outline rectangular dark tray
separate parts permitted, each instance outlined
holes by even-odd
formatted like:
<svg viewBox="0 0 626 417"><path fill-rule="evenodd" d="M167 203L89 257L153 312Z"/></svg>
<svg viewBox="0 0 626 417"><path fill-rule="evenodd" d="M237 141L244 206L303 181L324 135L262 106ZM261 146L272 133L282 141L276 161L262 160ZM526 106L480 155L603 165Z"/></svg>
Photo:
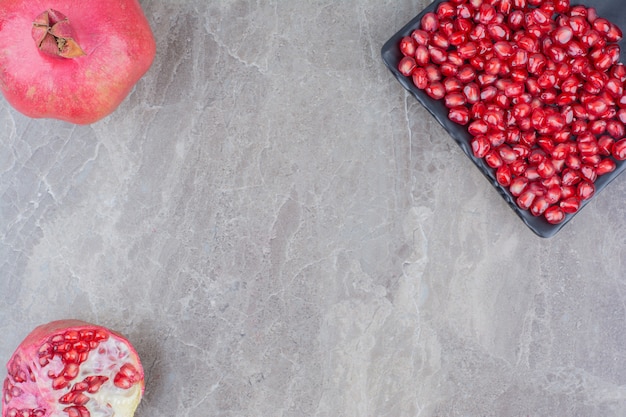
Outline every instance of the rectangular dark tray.
<svg viewBox="0 0 626 417"><path fill-rule="evenodd" d="M592 198L582 202L580 209L577 213L567 215L564 221L555 225L549 223L542 217L535 217L530 212L519 208L510 192L496 181L494 170L486 164L484 160L475 157L472 152L470 144L471 135L467 131L466 127L457 124L449 120L447 116L448 112L442 101L434 100L413 85L411 78L403 76L398 70L397 66L402 57L398 44L402 37L410 35L412 31L420 26L420 20L424 14L436 10L437 5L446 0L436 0L416 16L386 42L382 48L381 53L383 61L401 85L413 95L435 118L444 128L490 182L519 217L538 236L546 238L553 236L604 189L611 182L626 169L626 161L618 161L615 171L599 177L595 182L596 192ZM621 59L623 63L626 49L626 9L624 0L590 0L581 2L572 2L572 5L583 4L589 7L595 7L599 16L605 17L620 27L625 33L625 37L619 43L621 51Z"/></svg>

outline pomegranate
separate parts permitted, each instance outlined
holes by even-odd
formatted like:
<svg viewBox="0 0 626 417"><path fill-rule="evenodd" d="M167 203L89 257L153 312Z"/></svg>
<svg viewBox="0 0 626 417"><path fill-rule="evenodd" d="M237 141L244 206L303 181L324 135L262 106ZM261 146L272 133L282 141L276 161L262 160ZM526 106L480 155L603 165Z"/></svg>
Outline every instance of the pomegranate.
<svg viewBox="0 0 626 417"><path fill-rule="evenodd" d="M144 376L143 369L136 351L122 335L103 327L77 320L59 320L37 327L24 339L10 359L7 365L8 375L3 382L2 407L2 417L132 417L144 391Z"/></svg>
<svg viewBox="0 0 626 417"><path fill-rule="evenodd" d="M418 28L412 28L411 37L404 36L399 46L403 56L398 67L401 73L412 77L413 84L434 100L442 100L451 121L467 127L469 149L474 157L482 160L497 182L512 198L520 209L541 217L549 224L559 224L582 207L582 202L593 197L598 177L617 170L617 163L626 159L626 67L619 61L622 30L590 7L570 4L570 0L446 0L438 2L436 12L425 13ZM410 52L414 42L419 45L413 56Z"/></svg>
<svg viewBox="0 0 626 417"><path fill-rule="evenodd" d="M54 118L77 124L89 124L97 121L113 112L128 95L135 84L149 69L155 56L155 41L147 20L137 0L92 0L87 3L79 0L4 0L0 4L0 88L6 99L17 110L30 117L37 118Z"/></svg>

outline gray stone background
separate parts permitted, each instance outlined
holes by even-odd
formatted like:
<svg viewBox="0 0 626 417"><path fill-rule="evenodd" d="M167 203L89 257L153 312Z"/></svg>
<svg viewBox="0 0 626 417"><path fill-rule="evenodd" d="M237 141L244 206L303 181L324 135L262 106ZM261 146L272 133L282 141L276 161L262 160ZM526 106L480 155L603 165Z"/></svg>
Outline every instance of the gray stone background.
<svg viewBox="0 0 626 417"><path fill-rule="evenodd" d="M141 2L157 37L158 51L153 67L115 114L93 125L80 127L57 121L27 119L0 100L0 348L2 364L32 327L50 320L72 316L111 327L127 335L138 349L146 369L147 387L136 417L277 416L349 417L354 416L622 416L626 414L626 282L624 275L626 252L626 178L617 178L552 239L539 239L525 226L444 131L396 81L380 59L381 45L429 3L425 1L158 0Z"/></svg>

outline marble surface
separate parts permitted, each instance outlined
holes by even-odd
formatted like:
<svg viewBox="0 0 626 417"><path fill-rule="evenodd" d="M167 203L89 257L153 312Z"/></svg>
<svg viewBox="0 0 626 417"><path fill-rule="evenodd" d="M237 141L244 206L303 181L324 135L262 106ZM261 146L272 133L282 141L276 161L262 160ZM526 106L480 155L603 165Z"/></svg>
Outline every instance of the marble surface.
<svg viewBox="0 0 626 417"><path fill-rule="evenodd" d="M136 417L277 416L349 417L354 416L626 416L626 208L626 178L617 178L552 239L538 238L525 226L444 131L394 79L379 57L383 43L429 2L425 1L344 1L158 0L141 2L157 36L158 50L154 66L115 113L94 125L80 127L57 121L27 119L0 100L0 334L0 357L4 363L32 326L70 316L112 327L127 335L138 349L146 368L147 388Z"/></svg>

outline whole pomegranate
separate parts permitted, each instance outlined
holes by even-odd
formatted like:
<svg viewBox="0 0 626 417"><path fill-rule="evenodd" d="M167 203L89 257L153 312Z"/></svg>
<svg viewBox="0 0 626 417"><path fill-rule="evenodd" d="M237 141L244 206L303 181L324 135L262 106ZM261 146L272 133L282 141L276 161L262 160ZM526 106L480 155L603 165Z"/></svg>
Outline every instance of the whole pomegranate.
<svg viewBox="0 0 626 417"><path fill-rule="evenodd" d="M58 320L35 328L18 347L7 364L8 376L4 379L2 397L2 417L132 417L144 393L144 373L137 352L123 336L109 329L78 320Z"/></svg>
<svg viewBox="0 0 626 417"><path fill-rule="evenodd" d="M17 110L30 117L37 118L54 118L77 124L90 124L112 113L127 96L135 84L149 69L155 57L155 41L148 22L137 0L0 0L0 88L6 99Z"/></svg>

